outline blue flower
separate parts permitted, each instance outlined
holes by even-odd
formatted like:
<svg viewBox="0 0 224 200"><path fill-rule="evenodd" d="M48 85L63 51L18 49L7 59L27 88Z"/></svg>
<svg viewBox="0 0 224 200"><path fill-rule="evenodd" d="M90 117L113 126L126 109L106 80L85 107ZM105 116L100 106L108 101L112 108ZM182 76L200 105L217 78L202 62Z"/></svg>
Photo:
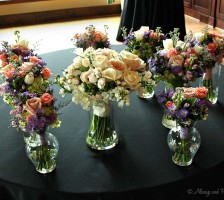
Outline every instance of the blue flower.
<svg viewBox="0 0 224 200"><path fill-rule="evenodd" d="M182 109L177 112L177 117L181 119L184 119L188 116L189 112L187 109Z"/></svg>

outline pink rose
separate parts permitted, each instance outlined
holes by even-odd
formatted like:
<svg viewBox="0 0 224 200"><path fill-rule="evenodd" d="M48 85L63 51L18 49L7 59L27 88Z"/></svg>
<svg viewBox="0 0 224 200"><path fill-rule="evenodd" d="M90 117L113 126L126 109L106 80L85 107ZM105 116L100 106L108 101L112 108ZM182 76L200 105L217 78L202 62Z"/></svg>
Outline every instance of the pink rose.
<svg viewBox="0 0 224 200"><path fill-rule="evenodd" d="M53 100L53 96L52 95L48 93L44 93L40 98L41 98L41 101L42 105L46 105L50 106L51 105Z"/></svg>
<svg viewBox="0 0 224 200"><path fill-rule="evenodd" d="M25 102L27 103L23 105L24 110L25 110L30 113L30 114L35 116L36 115L36 111L42 107L41 99L37 97L35 97L30 99L29 99Z"/></svg>

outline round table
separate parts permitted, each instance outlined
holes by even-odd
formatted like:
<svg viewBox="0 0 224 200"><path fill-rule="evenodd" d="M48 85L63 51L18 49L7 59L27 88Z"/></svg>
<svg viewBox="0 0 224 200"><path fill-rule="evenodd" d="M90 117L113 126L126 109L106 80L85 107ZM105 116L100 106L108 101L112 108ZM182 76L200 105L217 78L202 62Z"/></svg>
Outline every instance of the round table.
<svg viewBox="0 0 224 200"><path fill-rule="evenodd" d="M122 109L118 108L116 104L113 105L114 113L114 123L119 136L119 144L113 149L106 151L95 151L87 147L85 140L87 134L88 128L89 113L77 105L71 102L69 105L61 109L60 119L62 123L60 128L50 129L50 132L54 134L59 142L59 151L56 170L50 174L44 175L37 173L33 165L26 155L24 146L23 133L13 128L8 128L10 123L10 118L9 114L10 108L5 105L1 98L0 111L1 136L0 143L0 200L4 196L4 200L40 200L47 199L62 200L89 199L93 200L98 199L126 199L130 200L139 199L167 199L170 197L186 196L193 199L198 198L195 195L200 195L196 188L208 186L213 190L218 189L220 183L215 177L224 175L223 171L224 149L224 136L223 132L224 128L224 108L222 100L209 109L209 118L205 121L199 121L196 126L201 135L202 140L200 148L196 155L192 164L188 167L179 167L172 162L171 155L167 143L167 135L169 130L164 127L161 123L163 112L162 107L158 104L155 95L152 99L146 100L137 97L135 93L131 93L131 105ZM44 60L55 75L59 73L67 66L71 63L74 56L71 49L67 49L41 55ZM59 101L65 102L72 97L68 94L64 99L58 94L59 88L55 85L55 95ZM164 88L162 84L157 84L156 93ZM117 50L122 50L123 46L114 46L113 48ZM223 97L222 90L218 96Z"/></svg>

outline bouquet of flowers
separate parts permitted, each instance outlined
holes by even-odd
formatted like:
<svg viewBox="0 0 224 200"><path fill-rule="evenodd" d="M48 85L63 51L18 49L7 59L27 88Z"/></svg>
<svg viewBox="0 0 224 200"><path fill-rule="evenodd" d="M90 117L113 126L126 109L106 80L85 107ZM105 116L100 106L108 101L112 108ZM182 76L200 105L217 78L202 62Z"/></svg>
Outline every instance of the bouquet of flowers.
<svg viewBox="0 0 224 200"><path fill-rule="evenodd" d="M125 27L123 28L122 29L124 39L124 43L127 47L124 49L138 56L147 63L148 59L154 55L159 49L162 49L163 43L163 39L164 41L165 37L161 30L160 26L154 31L155 30L151 30L147 27L142 26L139 30L135 31L130 31L128 35L127 33L127 29Z"/></svg>
<svg viewBox="0 0 224 200"><path fill-rule="evenodd" d="M183 166L187 166L191 164L193 158L200 146L200 134L194 126L196 121L201 120L206 120L208 116L208 108L211 103L208 99L207 96L208 89L204 87L191 88L179 87L174 90L168 90L167 92L163 92L158 96L158 100L165 108L166 113L173 119L177 121L178 126L170 130L167 139L169 147L173 153L172 160L178 165Z"/></svg>
<svg viewBox="0 0 224 200"><path fill-rule="evenodd" d="M160 79L172 87L176 88L177 87L189 87L190 83L195 81L202 76L203 72L202 64L200 61L199 56L197 52L197 49L190 46L188 40L184 41L178 40L176 30L174 30L173 36L169 39L163 40L163 48L156 52L154 56L149 59L148 62L150 66L155 80L159 81Z"/></svg>
<svg viewBox="0 0 224 200"><path fill-rule="evenodd" d="M104 27L104 32L103 32L96 30L94 26L93 25L89 25L89 26L85 28L85 31L81 33L77 33L73 36L72 40L74 44L77 48L82 48L85 50L89 47L93 47L94 49L101 48L107 48L111 45L110 44L108 36L108 27L106 24Z"/></svg>
<svg viewBox="0 0 224 200"><path fill-rule="evenodd" d="M208 89L204 87L189 88L181 87L177 87L176 90L170 89L171 90L161 92L158 96L158 102L162 104L165 108L165 112L173 119L177 121L177 123L182 125L183 126L188 126L190 125L192 121L205 120L207 119L208 115L208 106L212 103L208 100L207 95Z"/></svg>
<svg viewBox="0 0 224 200"><path fill-rule="evenodd" d="M1 66L0 72L3 82L0 86L0 93L3 97L4 102L13 108L11 114L13 118L12 125L26 131L31 131L40 130L47 127L49 125L56 126L60 125L54 105L55 100L53 96L53 90L50 86L50 82L49 79L51 75L51 71L45 67L46 63L28 47L28 40L20 40L20 36L18 30L14 33L17 37L16 44L10 45L6 42L2 42L2 49L0 54Z"/></svg>
<svg viewBox="0 0 224 200"><path fill-rule="evenodd" d="M151 81L146 72L146 63L137 56L124 50L119 53L113 50L106 48L96 50L90 47L81 54L74 58L73 63L64 70L64 77L57 75L55 80L58 85L61 86L60 94L71 93L73 96L72 100L77 104L79 104L86 110L93 108L94 116L89 131L96 134L95 138L102 141L108 135L113 135L115 131L110 131L110 134L106 133L112 128L108 128L109 106L110 102L113 101L117 102L119 107L128 106L130 103L130 99L129 95L132 91L136 91L141 85L141 76L145 76L145 80ZM103 149L99 147L95 147L98 149ZM108 138L107 142L111 140Z"/></svg>
<svg viewBox="0 0 224 200"><path fill-rule="evenodd" d="M199 58L203 65L204 73L201 85L205 86L209 89L208 94L209 99L214 103L217 101L218 89L216 87L218 84L221 68L219 67L222 62L222 61L224 54L224 37L214 34L209 33L207 28L203 32L191 33L187 35L190 45L197 51Z"/></svg>
<svg viewBox="0 0 224 200"><path fill-rule="evenodd" d="M16 37L16 43L12 45L8 44L8 42L2 42L2 49L0 52L0 74L3 82L0 86L0 94L6 104L12 107L10 114L12 118L11 126L24 131L24 140L26 144L27 156L37 165L36 170L42 173L47 173L53 170L56 165L55 158L57 153L57 149L52 142L47 141L46 130L49 126L53 128L61 126L58 117L58 109L55 105L55 100L49 79L51 75L51 71L45 67L46 63L38 55L34 53L34 49L30 49L28 46L28 41L20 38L20 34L17 30L15 33ZM48 136L50 134L51 139L55 138L53 143L57 145L57 140L52 134L48 133ZM37 139L38 135L42 138L38 143Z"/></svg>

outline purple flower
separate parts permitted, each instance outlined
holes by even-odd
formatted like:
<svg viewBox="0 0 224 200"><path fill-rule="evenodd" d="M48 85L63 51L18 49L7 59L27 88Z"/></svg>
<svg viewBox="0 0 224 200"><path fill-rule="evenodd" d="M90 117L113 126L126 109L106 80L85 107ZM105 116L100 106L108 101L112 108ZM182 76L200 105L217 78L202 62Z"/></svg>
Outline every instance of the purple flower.
<svg viewBox="0 0 224 200"><path fill-rule="evenodd" d="M174 75L177 75L181 73L182 71L182 67L180 66L173 66L172 65L171 70Z"/></svg>
<svg viewBox="0 0 224 200"><path fill-rule="evenodd" d="M171 104L173 105L169 107L166 111L168 115L172 117L176 115L177 111L176 110L176 105L175 104Z"/></svg>
<svg viewBox="0 0 224 200"><path fill-rule="evenodd" d="M177 116L178 118L183 119L187 117L189 113L190 112L186 109L182 109L177 112Z"/></svg>
<svg viewBox="0 0 224 200"><path fill-rule="evenodd" d="M197 99L195 103L196 106L199 107L203 107L207 105L207 102L205 100L201 99Z"/></svg>

